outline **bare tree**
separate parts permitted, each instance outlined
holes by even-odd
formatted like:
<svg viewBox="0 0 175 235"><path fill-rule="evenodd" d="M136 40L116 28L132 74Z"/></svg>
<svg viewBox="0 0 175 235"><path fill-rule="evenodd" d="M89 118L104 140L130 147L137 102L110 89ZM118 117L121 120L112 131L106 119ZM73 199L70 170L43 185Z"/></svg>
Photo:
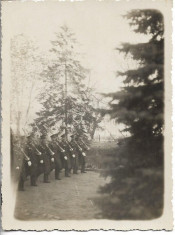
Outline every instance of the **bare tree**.
<svg viewBox="0 0 175 235"><path fill-rule="evenodd" d="M18 136L22 129L21 125L23 126L27 123L32 100L34 95L34 88L36 87L37 81L40 75L41 64L39 55L38 50L34 43L22 34L16 36L11 39L11 97L11 122L12 128Z"/></svg>

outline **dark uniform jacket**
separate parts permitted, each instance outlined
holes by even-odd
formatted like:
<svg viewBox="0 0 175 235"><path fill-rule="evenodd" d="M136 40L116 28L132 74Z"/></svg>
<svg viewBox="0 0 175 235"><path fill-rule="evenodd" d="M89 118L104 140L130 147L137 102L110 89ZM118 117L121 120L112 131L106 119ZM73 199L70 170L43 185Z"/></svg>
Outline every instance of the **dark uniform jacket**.
<svg viewBox="0 0 175 235"><path fill-rule="evenodd" d="M45 141L41 140L41 142L39 144L38 149L41 153L41 155L40 159L43 160L43 163L40 163L40 171L43 171L39 173L43 173L42 172L49 174L47 173L50 173L51 169L51 159L49 150L47 146L47 143Z"/></svg>
<svg viewBox="0 0 175 235"><path fill-rule="evenodd" d="M54 156L54 163L55 167L60 168L58 169L62 169L62 161L61 159L62 155L61 157L61 152L56 142L57 141L52 141L52 143L51 141L49 145L50 149L54 152L53 158Z"/></svg>
<svg viewBox="0 0 175 235"><path fill-rule="evenodd" d="M63 153L62 153L63 167L64 165L64 169L65 167L69 169L71 168L71 159L69 146L67 145L66 141L63 141L60 143L59 144L61 147L62 148L66 151Z"/></svg>
<svg viewBox="0 0 175 235"><path fill-rule="evenodd" d="M36 150L32 144L31 142L27 142L25 149L25 151L26 155L30 158L31 164L31 166L30 166L27 164L28 171L30 175L36 175L37 171L38 163L39 163L38 158L36 151Z"/></svg>
<svg viewBox="0 0 175 235"><path fill-rule="evenodd" d="M79 141L76 141L77 148L78 154L78 160L80 165L83 164L84 164L85 160L85 155L84 157L85 151L86 150L84 145L81 145L83 144Z"/></svg>
<svg viewBox="0 0 175 235"><path fill-rule="evenodd" d="M69 143L69 144L71 147L72 148L71 155L72 159L71 157L72 163L72 167L78 168L78 156L79 154L77 149L77 145L74 140L71 140Z"/></svg>
<svg viewBox="0 0 175 235"><path fill-rule="evenodd" d="M26 160L23 152L21 151L19 146L14 146L14 152L13 150L14 158L14 169L15 181L18 181L20 177L25 181L28 173L27 173L26 169L27 171L27 160Z"/></svg>

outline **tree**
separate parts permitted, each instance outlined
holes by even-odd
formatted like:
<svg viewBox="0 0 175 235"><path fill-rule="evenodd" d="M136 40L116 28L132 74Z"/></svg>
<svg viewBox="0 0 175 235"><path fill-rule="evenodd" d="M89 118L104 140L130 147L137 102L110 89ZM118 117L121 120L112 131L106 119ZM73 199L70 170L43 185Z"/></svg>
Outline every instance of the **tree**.
<svg viewBox="0 0 175 235"><path fill-rule="evenodd" d="M52 132L53 129L65 130L66 135L68 131L82 133L87 132L91 133L93 130L92 138L95 131L92 126L94 122L97 118L96 116L97 110L93 107L93 103L92 88L86 85L87 76L89 71L82 66L80 62L79 54L77 52L77 42L74 35L67 26L62 26L59 33L56 33L56 37L54 41L51 42L52 46L51 51L50 49L52 59L49 66L48 65L42 74L45 87L40 94L38 98L42 106L41 112L38 112L38 116L34 121L40 130L44 124Z"/></svg>
<svg viewBox="0 0 175 235"><path fill-rule="evenodd" d="M153 10L134 10L129 13L126 16L135 32L145 34L150 36L149 42L144 43L132 44L128 43L124 43L121 48L117 48L117 50L125 54L126 57L131 56L133 60L137 60L139 67L135 69L131 69L123 72L118 72L118 75L124 77L124 86L119 92L108 94L112 99L112 101L118 100L118 104L110 104L110 108L109 112L112 118L116 120L116 122L125 124L124 132L126 131L130 133L130 137L127 140L131 150L130 154L133 162L140 164L162 164L163 158L163 127L164 123L163 118L164 100L163 102L164 90L164 47L163 24L163 17L160 12Z"/></svg>
<svg viewBox="0 0 175 235"><path fill-rule="evenodd" d="M13 132L19 136L21 133L22 129L28 121L30 108L31 108L31 104L36 86L37 80L39 77L41 65L38 50L33 41L29 39L24 35L20 34L15 36L11 40L11 124Z"/></svg>
<svg viewBox="0 0 175 235"><path fill-rule="evenodd" d="M148 41L135 44L124 43L117 50L125 55L126 59L129 57L136 61L138 65L136 69L129 69L118 73L118 76L123 76L123 86L120 91L105 95L111 97L110 108L106 111L116 123L124 124L123 134L126 132L130 134L117 141L118 145L111 161L114 167L105 172L105 176L111 176L110 183L101 188L101 193L104 193L104 198L97 203L101 203L106 217L116 219L145 219L157 217L161 215L163 206L163 136L164 121L163 119L164 113L164 33L163 16L159 11L153 10L132 10L125 16L129 21L131 27L137 33L144 34L149 37ZM150 175L146 175L144 171L146 168L150 169ZM154 174L158 172L161 174Z"/></svg>

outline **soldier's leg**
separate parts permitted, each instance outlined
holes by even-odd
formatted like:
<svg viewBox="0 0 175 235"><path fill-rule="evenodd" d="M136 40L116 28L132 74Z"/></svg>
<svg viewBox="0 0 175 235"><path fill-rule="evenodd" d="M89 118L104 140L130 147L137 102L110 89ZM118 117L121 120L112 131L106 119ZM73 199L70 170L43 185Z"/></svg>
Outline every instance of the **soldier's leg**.
<svg viewBox="0 0 175 235"><path fill-rule="evenodd" d="M48 179L48 173L44 173L44 183L50 183L50 181Z"/></svg>
<svg viewBox="0 0 175 235"><path fill-rule="evenodd" d="M78 159L76 158L75 167L75 171L77 175L78 173Z"/></svg>
<svg viewBox="0 0 175 235"><path fill-rule="evenodd" d="M59 166L55 166L55 179L57 180L61 180L60 176L59 178L60 170Z"/></svg>
<svg viewBox="0 0 175 235"><path fill-rule="evenodd" d="M44 183L50 183L48 179L49 174L50 170L49 161L45 161L44 168ZM48 160L47 158L46 160Z"/></svg>
<svg viewBox="0 0 175 235"><path fill-rule="evenodd" d="M65 169L65 177L70 177L68 168L66 166Z"/></svg>
<svg viewBox="0 0 175 235"><path fill-rule="evenodd" d="M73 169L72 166L72 159L69 159L69 163L67 163L68 165L68 173L71 174L71 170Z"/></svg>
<svg viewBox="0 0 175 235"><path fill-rule="evenodd" d="M45 173L44 172L44 176L43 180L44 182L47 181L47 177Z"/></svg>
<svg viewBox="0 0 175 235"><path fill-rule="evenodd" d="M82 174L83 172L83 157L81 157L80 165L81 171Z"/></svg>
<svg viewBox="0 0 175 235"><path fill-rule="evenodd" d="M18 187L18 191L25 191L24 188L24 180L22 176L20 176L19 179Z"/></svg>
<svg viewBox="0 0 175 235"><path fill-rule="evenodd" d="M78 161L77 166L78 164L78 170L81 170L81 157L79 155L77 161Z"/></svg>
<svg viewBox="0 0 175 235"><path fill-rule="evenodd" d="M30 178L31 182L31 186L37 186L36 182L37 178L37 165L34 165L31 171L31 177Z"/></svg>
<svg viewBox="0 0 175 235"><path fill-rule="evenodd" d="M72 168L70 164L68 167L68 172L70 178Z"/></svg>
<svg viewBox="0 0 175 235"><path fill-rule="evenodd" d="M69 172L68 164L66 160L65 165L65 177L70 177Z"/></svg>
<svg viewBox="0 0 175 235"><path fill-rule="evenodd" d="M78 174L78 171L76 167L74 167L73 174Z"/></svg>
<svg viewBox="0 0 175 235"><path fill-rule="evenodd" d="M76 159L74 159L73 170L73 174L78 174L77 171L77 166Z"/></svg>
<svg viewBox="0 0 175 235"><path fill-rule="evenodd" d="M30 177L31 186L34 186L35 182L34 177L32 174Z"/></svg>
<svg viewBox="0 0 175 235"><path fill-rule="evenodd" d="M77 174L75 165L73 168L73 174Z"/></svg>
<svg viewBox="0 0 175 235"><path fill-rule="evenodd" d="M85 168L85 160L83 156L82 160L81 169L81 173L86 173Z"/></svg>
<svg viewBox="0 0 175 235"><path fill-rule="evenodd" d="M31 176L31 186L37 186L36 181L36 175L34 174L32 175Z"/></svg>

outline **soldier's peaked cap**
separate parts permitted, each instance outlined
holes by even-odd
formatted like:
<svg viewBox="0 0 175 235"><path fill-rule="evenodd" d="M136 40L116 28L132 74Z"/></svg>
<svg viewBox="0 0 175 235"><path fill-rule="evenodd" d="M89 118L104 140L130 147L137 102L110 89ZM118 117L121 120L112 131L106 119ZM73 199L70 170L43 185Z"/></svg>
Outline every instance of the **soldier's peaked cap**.
<svg viewBox="0 0 175 235"><path fill-rule="evenodd" d="M77 135L75 137L76 140L80 138L79 137L81 136Z"/></svg>
<svg viewBox="0 0 175 235"><path fill-rule="evenodd" d="M58 133L55 133L49 136L52 138L59 136L58 135Z"/></svg>
<svg viewBox="0 0 175 235"><path fill-rule="evenodd" d="M35 135L34 134L32 131L31 133L29 133L27 134L27 138L29 138Z"/></svg>
<svg viewBox="0 0 175 235"><path fill-rule="evenodd" d="M48 133L44 132L40 134L40 137L44 137L48 135L46 134Z"/></svg>
<svg viewBox="0 0 175 235"><path fill-rule="evenodd" d="M63 133L64 134L66 133L64 131L60 131L59 133L58 131L58 136L61 137L62 137Z"/></svg>

